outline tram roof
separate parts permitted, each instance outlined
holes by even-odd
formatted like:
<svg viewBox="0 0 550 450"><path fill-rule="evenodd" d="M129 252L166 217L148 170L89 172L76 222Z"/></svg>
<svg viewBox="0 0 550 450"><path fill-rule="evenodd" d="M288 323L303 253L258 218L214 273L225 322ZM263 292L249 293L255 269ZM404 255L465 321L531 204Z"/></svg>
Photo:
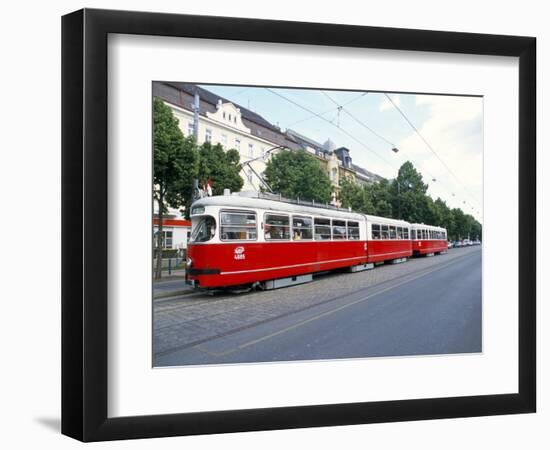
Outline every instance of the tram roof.
<svg viewBox="0 0 550 450"><path fill-rule="evenodd" d="M380 216L368 215L365 214L364 217L366 217L368 222L376 222L386 224L401 226L407 226L407 227L411 225L410 223L399 219L388 218Z"/></svg>
<svg viewBox="0 0 550 450"><path fill-rule="evenodd" d="M309 202L292 202L286 199L279 200L275 199L254 197L246 195L230 194L232 195L222 195L202 198L194 202L192 206L213 206L270 210L298 214L300 213L315 216L323 216L359 220L364 219L366 215L345 210L341 208L336 208L328 207L322 204L316 205Z"/></svg>
<svg viewBox="0 0 550 450"><path fill-rule="evenodd" d="M442 227L424 224L423 223L419 224L418 223L414 223L410 225L415 229L419 228L422 229L427 229L441 231L446 231L446 229Z"/></svg>
<svg viewBox="0 0 550 450"><path fill-rule="evenodd" d="M399 226L411 226L406 221L348 211L342 208L309 202L295 201L282 198L280 200L275 196L271 194L255 193L234 193L230 195L221 195L203 198L194 202L192 206L213 206L239 208L260 209L299 214L306 214L314 216L334 217L345 219L364 220Z"/></svg>

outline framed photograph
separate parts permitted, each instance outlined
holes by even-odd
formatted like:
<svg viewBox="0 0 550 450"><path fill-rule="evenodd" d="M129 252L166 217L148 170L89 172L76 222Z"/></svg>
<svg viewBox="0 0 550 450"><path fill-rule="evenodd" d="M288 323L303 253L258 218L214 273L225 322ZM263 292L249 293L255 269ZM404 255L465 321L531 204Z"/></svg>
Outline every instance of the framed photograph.
<svg viewBox="0 0 550 450"><path fill-rule="evenodd" d="M83 441L93 441L536 412L536 177L535 38L341 25L84 9L62 18L62 433Z"/></svg>

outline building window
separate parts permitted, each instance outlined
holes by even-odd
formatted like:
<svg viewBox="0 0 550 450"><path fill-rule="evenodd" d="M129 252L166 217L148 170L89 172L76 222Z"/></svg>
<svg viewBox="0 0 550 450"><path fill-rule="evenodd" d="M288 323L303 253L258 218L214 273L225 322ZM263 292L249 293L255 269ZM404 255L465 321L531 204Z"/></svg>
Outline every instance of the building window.
<svg viewBox="0 0 550 450"><path fill-rule="evenodd" d="M226 113L227 112L223 111L223 119L226 119Z"/></svg>
<svg viewBox="0 0 550 450"><path fill-rule="evenodd" d="M252 171L253 170L249 169L247 171L247 179L250 184L252 183L253 176Z"/></svg>
<svg viewBox="0 0 550 450"><path fill-rule="evenodd" d="M265 161L266 155L266 151L265 147L262 147L261 149L261 153L262 159L264 159Z"/></svg>
<svg viewBox="0 0 550 450"><path fill-rule="evenodd" d="M232 119L232 118L231 114L228 114L229 121L233 120Z"/></svg>
<svg viewBox="0 0 550 450"><path fill-rule="evenodd" d="M223 134L221 136L221 143L224 148L228 147L227 146L228 140L227 135Z"/></svg>
<svg viewBox="0 0 550 450"><path fill-rule="evenodd" d="M240 141L239 139L235 139L235 149L240 152Z"/></svg>
<svg viewBox="0 0 550 450"><path fill-rule="evenodd" d="M163 229L163 233L162 246L165 249L172 249L173 247L173 231L164 231ZM158 231L155 232L154 244L155 248L158 248Z"/></svg>
<svg viewBox="0 0 550 450"><path fill-rule="evenodd" d="M205 131L205 142L212 142L212 130L207 128Z"/></svg>
<svg viewBox="0 0 550 450"><path fill-rule="evenodd" d="M248 148L248 154L249 158L254 158L254 145L251 143L249 143Z"/></svg>
<svg viewBox="0 0 550 450"><path fill-rule="evenodd" d="M188 136L190 136L194 135L194 127L193 122L188 122L187 130Z"/></svg>

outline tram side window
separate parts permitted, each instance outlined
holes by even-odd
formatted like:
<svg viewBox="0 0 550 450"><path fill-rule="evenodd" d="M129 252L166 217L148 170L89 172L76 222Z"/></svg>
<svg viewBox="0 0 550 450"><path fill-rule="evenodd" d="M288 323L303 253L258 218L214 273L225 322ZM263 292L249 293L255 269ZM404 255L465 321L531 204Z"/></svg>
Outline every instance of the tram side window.
<svg viewBox="0 0 550 450"><path fill-rule="evenodd" d="M264 236L266 240L286 240L290 239L290 221L289 216L284 215L266 214L265 217L264 232Z"/></svg>
<svg viewBox="0 0 550 450"><path fill-rule="evenodd" d="M401 227L397 227L397 239L402 240L403 238L403 228Z"/></svg>
<svg viewBox="0 0 550 450"><path fill-rule="evenodd" d="M348 239L353 240L359 240L360 237L359 224L358 222L350 221L349 220L347 225L348 235Z"/></svg>
<svg viewBox="0 0 550 450"><path fill-rule="evenodd" d="M381 227L381 231L382 239L385 240L389 239L389 226L387 225L382 225Z"/></svg>
<svg viewBox="0 0 550 450"><path fill-rule="evenodd" d="M331 240L331 224L330 219L320 218L314 218L314 234L315 240Z"/></svg>
<svg viewBox="0 0 550 450"><path fill-rule="evenodd" d="M377 240L381 239L381 228L379 224L372 224L372 238L373 240Z"/></svg>
<svg viewBox="0 0 550 450"><path fill-rule="evenodd" d="M404 227L403 230L403 239L408 240L409 238L409 229L406 227Z"/></svg>
<svg viewBox="0 0 550 450"><path fill-rule="evenodd" d="M311 217L299 216L293 216L292 228L293 232L293 240L301 240L312 239L312 221Z"/></svg>
<svg viewBox="0 0 550 450"><path fill-rule="evenodd" d="M333 218L332 225L333 223L332 229L332 233L334 241L335 240L342 240L346 239L346 221L340 220L334 220Z"/></svg>
<svg viewBox="0 0 550 450"><path fill-rule="evenodd" d="M222 240L257 240L256 213L246 212L233 212L235 213L221 212L221 218L220 235Z"/></svg>
<svg viewBox="0 0 550 450"><path fill-rule="evenodd" d="M396 239L396 227L394 226L390 226L389 229L390 235L390 239Z"/></svg>
<svg viewBox="0 0 550 450"><path fill-rule="evenodd" d="M412 229L411 232L411 240L415 240L417 239L416 234L416 230Z"/></svg>

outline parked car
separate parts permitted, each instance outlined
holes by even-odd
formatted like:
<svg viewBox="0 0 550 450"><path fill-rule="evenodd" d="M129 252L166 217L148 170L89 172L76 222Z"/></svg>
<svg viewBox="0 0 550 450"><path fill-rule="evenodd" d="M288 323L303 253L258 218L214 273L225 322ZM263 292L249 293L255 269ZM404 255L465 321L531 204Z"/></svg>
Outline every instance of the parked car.
<svg viewBox="0 0 550 450"><path fill-rule="evenodd" d="M448 241L448 249L452 248L454 247L454 243L452 241Z"/></svg>

